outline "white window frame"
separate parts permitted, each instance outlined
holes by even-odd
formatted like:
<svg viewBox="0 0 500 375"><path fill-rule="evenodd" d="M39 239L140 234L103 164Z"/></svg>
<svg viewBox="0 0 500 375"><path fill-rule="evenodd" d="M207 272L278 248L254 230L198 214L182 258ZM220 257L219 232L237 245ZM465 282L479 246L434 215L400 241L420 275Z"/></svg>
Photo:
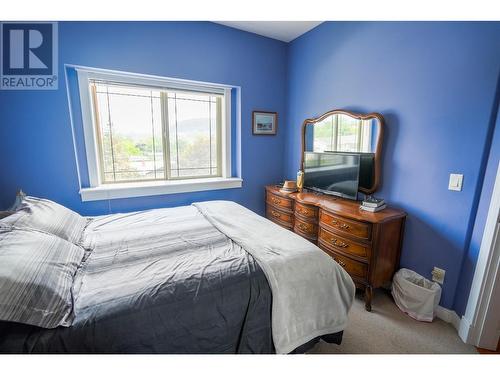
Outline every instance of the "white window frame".
<svg viewBox="0 0 500 375"><path fill-rule="evenodd" d="M363 149L371 149L372 135L372 126L371 121L373 120L361 120L360 125L360 135L358 141L358 151L361 151Z"/></svg>
<svg viewBox="0 0 500 375"><path fill-rule="evenodd" d="M231 175L232 168L231 153L231 91L233 87L225 85L148 75L84 67L76 67L82 116L84 140L90 187L80 188L82 201L103 200L121 198L168 194L234 188L241 188L243 179ZM89 84L91 80L101 80L119 83L156 87L167 90L195 91L223 95L222 108L221 140L222 156L222 176L210 178L196 178L173 180L104 184L101 179L96 129L92 103L92 96Z"/></svg>

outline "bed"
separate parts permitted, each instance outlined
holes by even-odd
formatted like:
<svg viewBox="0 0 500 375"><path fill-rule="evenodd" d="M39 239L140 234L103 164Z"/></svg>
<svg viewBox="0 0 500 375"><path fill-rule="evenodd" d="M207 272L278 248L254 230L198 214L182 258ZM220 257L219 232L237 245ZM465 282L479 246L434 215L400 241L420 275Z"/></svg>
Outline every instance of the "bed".
<svg viewBox="0 0 500 375"><path fill-rule="evenodd" d="M338 266L313 245L233 202L203 202L195 205L102 216L86 219L84 229L77 243L85 251L73 277L71 288L72 309L70 324L49 328L12 321L0 321L0 352L7 353L284 353L303 352L321 338L339 344L354 294L354 286L349 276ZM311 256L329 263L318 282L324 284L325 292L314 293L302 286L310 281L293 269L310 263ZM299 249L292 256L284 255L280 245L290 240ZM322 301L325 293L330 293L332 301ZM325 311L315 317L317 310ZM291 279L290 272L298 274ZM304 310L303 303L310 305Z"/></svg>

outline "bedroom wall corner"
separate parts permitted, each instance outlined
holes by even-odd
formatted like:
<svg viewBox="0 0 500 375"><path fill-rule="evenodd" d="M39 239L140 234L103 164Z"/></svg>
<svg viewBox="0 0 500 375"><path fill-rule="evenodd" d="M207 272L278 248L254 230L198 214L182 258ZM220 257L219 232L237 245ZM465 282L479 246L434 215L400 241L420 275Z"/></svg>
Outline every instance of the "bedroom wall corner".
<svg viewBox="0 0 500 375"><path fill-rule="evenodd" d="M496 99L496 104L493 109L492 116L492 125L490 141L485 150L484 172L478 188L478 199L477 209L475 213L471 218L473 225L470 238L467 245L461 269L460 279L458 284L454 302L454 310L461 316L465 313L468 301L483 236L495 182L496 175L500 161L500 114L499 110L500 98L500 70L499 72Z"/></svg>

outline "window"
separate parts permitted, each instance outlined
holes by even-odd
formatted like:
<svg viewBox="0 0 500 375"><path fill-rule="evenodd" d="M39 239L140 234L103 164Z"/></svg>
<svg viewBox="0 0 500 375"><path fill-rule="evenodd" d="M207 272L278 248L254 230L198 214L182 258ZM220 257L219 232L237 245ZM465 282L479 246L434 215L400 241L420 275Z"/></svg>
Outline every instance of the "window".
<svg viewBox="0 0 500 375"><path fill-rule="evenodd" d="M99 164L102 183L209 177L221 176L221 127L222 95L192 92L172 92L155 88L127 86L103 81L90 80L95 130L98 141Z"/></svg>
<svg viewBox="0 0 500 375"><path fill-rule="evenodd" d="M114 189L132 187L163 186L162 193L185 191L207 190L207 183L214 183L214 188L240 187L242 183L221 184L221 180L231 180L231 88L164 78L111 73L77 68L80 93L90 187L82 190L86 194L91 189L108 192ZM184 186L202 184L203 190L195 187L190 190Z"/></svg>

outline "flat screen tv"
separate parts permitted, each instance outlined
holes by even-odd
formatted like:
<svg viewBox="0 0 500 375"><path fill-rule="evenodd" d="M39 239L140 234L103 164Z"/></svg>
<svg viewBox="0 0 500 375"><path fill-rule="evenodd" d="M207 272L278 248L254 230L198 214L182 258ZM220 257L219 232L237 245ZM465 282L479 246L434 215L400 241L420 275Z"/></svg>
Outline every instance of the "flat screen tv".
<svg viewBox="0 0 500 375"><path fill-rule="evenodd" d="M304 187L313 190L349 199L356 200L357 198L360 168L360 154L325 152L326 153L304 152Z"/></svg>
<svg viewBox="0 0 500 375"><path fill-rule="evenodd" d="M375 159L374 161L375 155L374 153L357 153L351 152L329 151L324 151L327 152L341 154L356 154L360 156L360 163L359 180L358 187L359 189L363 188L367 190L372 189L374 181Z"/></svg>

